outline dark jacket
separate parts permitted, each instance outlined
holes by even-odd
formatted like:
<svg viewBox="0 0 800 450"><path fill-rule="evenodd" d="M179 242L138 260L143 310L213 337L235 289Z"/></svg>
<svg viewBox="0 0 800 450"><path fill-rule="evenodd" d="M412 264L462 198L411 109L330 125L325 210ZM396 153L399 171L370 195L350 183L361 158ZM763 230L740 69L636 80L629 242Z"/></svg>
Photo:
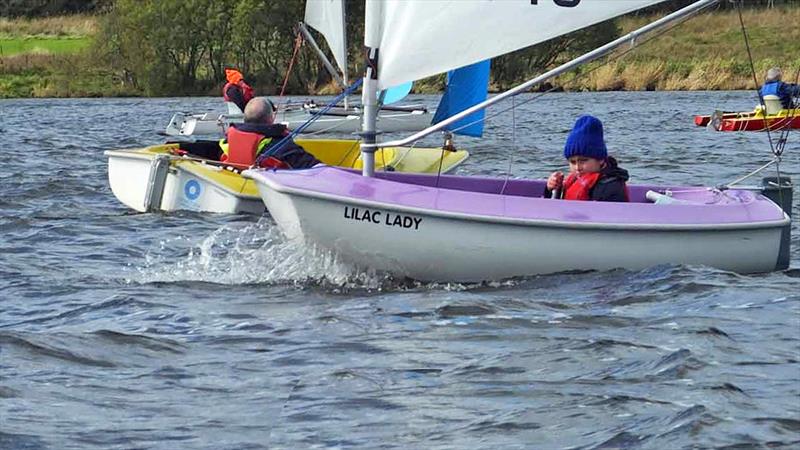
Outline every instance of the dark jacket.
<svg viewBox="0 0 800 450"><path fill-rule="evenodd" d="M240 83L227 83L223 88L223 98L227 101L231 102L237 105L241 111L244 111L246 104L254 97L253 89L243 81L238 82Z"/></svg>
<svg viewBox="0 0 800 450"><path fill-rule="evenodd" d="M624 202L628 201L626 182L629 178L628 171L619 167L615 158L610 156L606 158L606 163L601 172L601 176L595 185L590 191L590 200L595 201L603 201ZM551 191L545 188L544 198L551 198Z"/></svg>
<svg viewBox="0 0 800 450"><path fill-rule="evenodd" d="M240 123L230 125L240 131L259 134L272 141L264 147L259 156L266 154L280 160L292 169L300 169L312 167L320 162L310 153L297 144L290 138L285 142L275 151L275 146L284 139L289 133L285 125L281 124L266 125L266 124Z"/></svg>
<svg viewBox="0 0 800 450"><path fill-rule="evenodd" d="M780 99L784 109L790 109L794 107L793 102L793 97L800 97L800 85L787 83L780 81L773 81L764 84L761 88L760 91L762 97L768 95L777 95Z"/></svg>

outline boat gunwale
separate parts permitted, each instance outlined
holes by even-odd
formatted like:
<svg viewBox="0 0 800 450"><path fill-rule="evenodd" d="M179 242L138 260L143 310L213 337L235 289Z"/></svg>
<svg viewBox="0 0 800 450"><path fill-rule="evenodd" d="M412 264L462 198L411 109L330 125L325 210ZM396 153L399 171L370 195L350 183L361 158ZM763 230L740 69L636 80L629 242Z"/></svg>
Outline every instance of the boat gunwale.
<svg viewBox="0 0 800 450"><path fill-rule="evenodd" d="M257 182L261 181L276 192L310 198L330 200L340 203L349 203L376 209L400 211L413 214L475 222L551 228L606 230L643 231L722 231L752 229L761 229L782 228L792 223L790 218L784 211L782 219L754 222L720 222L700 224L693 223L681 224L637 223L632 224L599 222L575 222L541 219L518 218L504 216L473 214L439 210L396 203L389 204L378 201L360 199L355 197L301 189L282 184L273 179L265 177L261 173L278 172L277 170L246 170L242 175ZM676 208L705 206L695 204L691 205L673 204L658 206ZM430 188L437 190L451 190L444 188Z"/></svg>
<svg viewBox="0 0 800 450"><path fill-rule="evenodd" d="M192 170L195 166L205 168L215 168L210 170L215 170L223 171L228 170L221 164L207 164L202 161L184 159L180 156L157 152L150 152L146 151L158 146L156 146L133 149L117 150L108 150L104 151L105 155L109 156L152 161L156 156L163 155L170 158L170 166L178 170L182 170L208 183L230 195L249 201L262 199L258 194L247 194L242 192L242 190L236 190L223 184L198 170ZM163 144L160 146L171 146L171 144ZM245 178L244 183L248 182Z"/></svg>

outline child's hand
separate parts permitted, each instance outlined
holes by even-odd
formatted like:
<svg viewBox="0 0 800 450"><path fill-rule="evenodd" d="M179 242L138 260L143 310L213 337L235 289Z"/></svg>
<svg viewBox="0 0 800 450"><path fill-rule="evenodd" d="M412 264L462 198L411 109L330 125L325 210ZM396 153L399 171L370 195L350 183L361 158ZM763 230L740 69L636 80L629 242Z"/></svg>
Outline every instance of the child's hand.
<svg viewBox="0 0 800 450"><path fill-rule="evenodd" d="M564 178L564 174L561 172L553 172L549 177L547 181L547 190L553 191L561 188Z"/></svg>

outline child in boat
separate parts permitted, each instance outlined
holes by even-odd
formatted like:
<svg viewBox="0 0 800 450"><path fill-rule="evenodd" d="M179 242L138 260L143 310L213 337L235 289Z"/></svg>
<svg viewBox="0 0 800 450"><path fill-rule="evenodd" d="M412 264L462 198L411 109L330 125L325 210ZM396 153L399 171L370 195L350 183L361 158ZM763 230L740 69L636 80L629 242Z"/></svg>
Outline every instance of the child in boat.
<svg viewBox="0 0 800 450"><path fill-rule="evenodd" d="M549 199L554 191L558 193L558 198L573 200L611 201L622 202L629 201L626 182L629 178L628 172L618 166L617 161L612 157L608 156L603 134L603 127L600 120L590 115L584 115L578 118L567 139L564 150L564 156L568 161L570 170L566 178L562 172L553 172L547 180L547 185L544 196Z"/></svg>

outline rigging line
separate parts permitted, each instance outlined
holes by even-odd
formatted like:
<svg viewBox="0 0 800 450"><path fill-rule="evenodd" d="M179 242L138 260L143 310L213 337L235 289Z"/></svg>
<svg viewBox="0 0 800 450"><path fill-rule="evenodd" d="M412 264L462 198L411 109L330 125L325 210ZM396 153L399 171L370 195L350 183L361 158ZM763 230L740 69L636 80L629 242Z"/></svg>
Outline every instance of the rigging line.
<svg viewBox="0 0 800 450"><path fill-rule="evenodd" d="M516 96L512 96L512 107L514 107L512 110L512 147L515 151L517 150L516 131ZM509 155L505 179L502 187L500 191L500 195L503 195L508 184L511 174L512 163L512 159Z"/></svg>
<svg viewBox="0 0 800 450"><path fill-rule="evenodd" d="M386 171L387 170L386 159L386 149L382 149L384 148L380 149L381 161L383 165L382 170L382 171ZM363 165L363 160L362 163Z"/></svg>
<svg viewBox="0 0 800 450"><path fill-rule="evenodd" d="M637 39L637 44L625 50L602 58L609 62L620 60L637 49L642 47L657 38L681 26L694 17L694 15L684 17L677 21L673 25L664 28L640 39ZM453 132L472 125L484 120L491 119L511 110L513 106L499 110L493 114L485 116L483 119L479 119L452 130ZM522 106L540 98L558 89L558 86L554 86L549 89L537 93L529 98L522 101L516 106ZM603 67L606 64L599 64L586 71L576 75L571 80L577 80L585 77ZM512 96L515 97L519 96L519 94Z"/></svg>
<svg viewBox="0 0 800 450"><path fill-rule="evenodd" d="M736 2L739 20L749 60L750 67L755 85L759 103L764 108L762 113L764 117L763 121L765 130L767 133L771 151L776 156L780 156L776 153L767 117L766 105L765 103L759 87L759 84L755 69L749 40L743 18L742 9L743 0L738 1L740 2Z"/></svg>
<svg viewBox="0 0 800 450"><path fill-rule="evenodd" d="M758 168L750 173L739 178L727 184L719 186L720 189L725 188L729 188L736 185L745 180L757 174L767 168L773 164L779 164L781 158L776 156L772 160Z"/></svg>
<svg viewBox="0 0 800 450"><path fill-rule="evenodd" d="M339 166L343 166L348 157L350 156L354 149L359 147L361 141L362 140L358 139L353 141L353 145L351 145L349 149L345 152L343 156L336 165ZM354 158L351 168L354 168L357 158Z"/></svg>
<svg viewBox="0 0 800 450"><path fill-rule="evenodd" d="M444 145L441 149L440 154L438 167L437 172L437 177L436 186L434 187L438 188L439 186L439 181L441 177L441 173L443 164L444 157L446 149L445 150Z"/></svg>
<svg viewBox="0 0 800 450"><path fill-rule="evenodd" d="M342 123L333 123L333 124L327 127L328 128L323 128L313 132L305 133L304 134L308 136L315 136L326 133L330 131L334 131L341 126L342 126Z"/></svg>
<svg viewBox="0 0 800 450"><path fill-rule="evenodd" d="M270 156L275 153L288 143L289 141L300 133L312 123L317 120L328 111L334 107L343 97L345 97L357 89L363 83L363 78L360 78L341 93L322 109L312 115L312 117L304 123L292 131L286 136L282 138L279 142L257 157L254 163L255 166L259 166L262 160Z"/></svg>
<svg viewBox="0 0 800 450"><path fill-rule="evenodd" d="M405 148L405 152L402 152L402 156L398 156L396 159L397 163L399 164L407 158L409 154L413 151L417 144L417 142L413 142L411 146L407 147L394 147L392 148L400 149ZM397 151L398 155L401 152Z"/></svg>
<svg viewBox="0 0 800 450"><path fill-rule="evenodd" d="M792 98L791 108L788 109L786 118L787 122L780 135L777 146L777 151L778 157L782 155L784 151L792 128L791 126L794 119L794 114L800 106L800 97L796 98ZM797 68L794 85L797 85L800 78L800 67Z"/></svg>
<svg viewBox="0 0 800 450"><path fill-rule="evenodd" d="M445 152L444 145L441 150L438 167L435 185L434 188L439 188L440 181L442 173L441 172L443 163L444 155L444 150ZM418 141L414 141L416 142L413 142L409 150L409 151L414 148L417 144ZM408 153L407 151L406 156Z"/></svg>
<svg viewBox="0 0 800 450"><path fill-rule="evenodd" d="M760 103L763 107L764 123L768 137L770 148L775 158L768 165L774 161L776 164L776 173L779 187L782 184L781 180L782 178L780 168L780 159L785 143L786 137L781 132L781 138L778 144L778 150L773 143L772 136L768 123L766 105L763 99L756 74L748 37L743 19L742 10L743 0L736 4L742 31L748 54L749 61ZM783 189L778 190L779 200L783 205ZM753 174L760 172L766 165L758 169ZM734 184L740 180L735 180Z"/></svg>
<svg viewBox="0 0 800 450"><path fill-rule="evenodd" d="M292 69L300 48L303 42L303 36L298 29L297 35L295 41L295 45L292 57L290 60L285 77L279 96L281 99L284 95L286 87L288 83L288 79Z"/></svg>

